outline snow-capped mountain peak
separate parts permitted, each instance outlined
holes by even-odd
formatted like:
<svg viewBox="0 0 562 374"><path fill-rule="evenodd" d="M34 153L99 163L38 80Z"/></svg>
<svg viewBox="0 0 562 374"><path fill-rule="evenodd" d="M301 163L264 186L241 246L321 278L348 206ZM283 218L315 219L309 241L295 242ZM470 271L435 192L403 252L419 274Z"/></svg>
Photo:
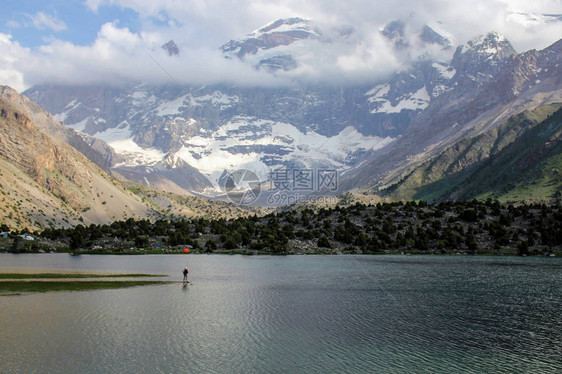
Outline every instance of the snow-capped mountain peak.
<svg viewBox="0 0 562 374"><path fill-rule="evenodd" d="M479 84L489 81L501 68L511 56L518 54L509 41L502 35L496 32L491 32L486 35L480 36L458 47L455 51L451 65L457 71L462 71L467 78Z"/></svg>
<svg viewBox="0 0 562 374"><path fill-rule="evenodd" d="M318 31L314 30L311 25L311 21L309 20L297 17L293 17L295 18L279 19L272 22L252 32L249 36L254 37L259 37L265 34L277 32L303 32L309 34L315 34L319 37Z"/></svg>
<svg viewBox="0 0 562 374"><path fill-rule="evenodd" d="M300 18L290 18L286 19L279 19L262 27L243 38L230 41L220 48L227 57L237 56L239 58L243 58L248 55L255 55L261 52L283 46L289 45L300 40L311 38L317 38L320 34L312 28L310 21Z"/></svg>
<svg viewBox="0 0 562 374"><path fill-rule="evenodd" d="M461 55L467 56L471 59L476 61L489 60L499 61L504 60L517 53L510 42L502 35L496 32L491 32L485 35L482 35L474 39L469 41L465 44L458 47L455 53L455 58Z"/></svg>
<svg viewBox="0 0 562 374"><path fill-rule="evenodd" d="M473 51L477 53L483 54L487 56L493 56L497 55L501 58L509 57L511 55L515 53L515 51L508 40L502 35L496 32L491 32L486 35L480 36L472 40L467 43L468 47Z"/></svg>
<svg viewBox="0 0 562 374"><path fill-rule="evenodd" d="M306 41L312 39L316 40L320 38L320 32L312 27L311 21L300 18L288 18L274 21L262 27L243 38L230 41L222 46L221 48L226 58L237 58L245 61L256 68L264 68L269 71L286 70L291 70L298 66L297 62L298 56L308 49L301 44Z"/></svg>

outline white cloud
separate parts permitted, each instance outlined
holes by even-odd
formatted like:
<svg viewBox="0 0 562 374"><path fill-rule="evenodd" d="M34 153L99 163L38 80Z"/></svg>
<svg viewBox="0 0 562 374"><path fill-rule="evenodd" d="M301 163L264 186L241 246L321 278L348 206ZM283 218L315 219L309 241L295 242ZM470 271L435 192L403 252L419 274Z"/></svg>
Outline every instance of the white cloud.
<svg viewBox="0 0 562 374"><path fill-rule="evenodd" d="M12 41L10 35L0 33L0 50L2 50L2 54L0 54L0 84L9 86L21 92L26 86L24 82L24 73L19 69L21 61L29 57L29 50L23 48L16 42Z"/></svg>
<svg viewBox="0 0 562 374"><path fill-rule="evenodd" d="M163 82L167 83L196 84L226 82L251 85L291 84L291 82L317 82L340 83L372 80L387 76L405 61L406 56L395 56L390 47L380 36L379 29L390 21L401 18L406 21L410 35L427 23L437 24L451 35L457 43L463 43L470 39L493 30L505 34L519 52L533 48L542 49L556 41L562 34L562 22L542 22L539 17L534 21L519 14L562 13L561 0L470 0L463 2L451 2L447 0L427 0L414 2L410 0L352 0L345 2L338 0L284 0L273 3L268 0L185 0L87 0L86 4L94 13L106 5L132 9L140 15L142 31L133 32L115 22L102 25L94 42L86 47L55 39L46 40L45 45L27 54L25 60L10 65L19 67L15 77L25 77L25 85L53 82L81 83L118 82L125 80L143 80L154 83ZM348 39L336 42L329 48L321 42L308 43L298 56L299 68L289 72L278 72L276 76L265 74L237 61L224 59L218 48L224 43L243 36L277 18L298 16L314 20L325 31L344 26L352 27L354 32ZM40 12L33 17L35 26L61 31L67 26L57 19ZM181 49L180 56L169 57L159 46L173 38ZM12 58L19 59L17 53Z"/></svg>
<svg viewBox="0 0 562 374"><path fill-rule="evenodd" d="M54 31L61 31L67 29L67 25L62 21L55 16L49 15L43 12L39 12L35 14L27 14L26 16L30 21L32 26L40 30L48 29Z"/></svg>
<svg viewBox="0 0 562 374"><path fill-rule="evenodd" d="M531 1L525 0L498 0L502 3L507 7L509 11L516 12L532 13L551 14L557 14L561 13L562 9L562 3L558 0L535 0Z"/></svg>
<svg viewBox="0 0 562 374"><path fill-rule="evenodd" d="M462 2L452 2L448 0L425 0L421 1L403 0L352 0L343 2L339 0L284 0L273 3L268 0L254 0L250 2L242 0L187 0L183 1L169 0L88 0L86 4L95 10L102 6L110 5L133 9L145 18L158 17L165 14L197 29L213 30L223 38L230 38L241 33L246 33L276 18L299 16L333 24L348 24L362 28L366 25L372 27L396 18L407 18L411 14L417 14L423 19L431 19L444 22L455 28L457 33L462 35L473 34L476 29L486 32L493 28L503 28L506 15L511 12L542 13L562 13L562 2L558 0L537 0L531 2L527 0L469 0ZM468 26L473 29L462 29Z"/></svg>
<svg viewBox="0 0 562 374"><path fill-rule="evenodd" d="M145 32L137 34L126 28L119 28L116 23L107 23L101 26L94 44L87 46L77 46L71 43L57 40L41 47L19 65L25 76L27 85L54 82L65 84L120 83L125 81L142 80L152 83L190 83L199 84L225 82L253 84L277 84L275 78L258 72L242 63L225 59L217 48L207 49L201 48L183 49L179 58L169 56L161 47L163 39L157 34Z"/></svg>

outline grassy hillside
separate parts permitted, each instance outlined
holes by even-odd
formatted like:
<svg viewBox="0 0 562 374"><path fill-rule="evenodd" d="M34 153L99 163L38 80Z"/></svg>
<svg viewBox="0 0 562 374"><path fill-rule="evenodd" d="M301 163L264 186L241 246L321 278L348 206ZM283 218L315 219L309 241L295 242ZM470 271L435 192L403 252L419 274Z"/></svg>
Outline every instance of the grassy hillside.
<svg viewBox="0 0 562 374"><path fill-rule="evenodd" d="M464 139L447 149L438 156L422 164L396 183L383 191L382 195L390 199L407 200L412 199L429 201L464 200L475 198L484 199L490 197L508 202L537 201L551 202L559 198L562 191L561 163L562 103L539 108L533 111L528 111L511 118L507 122L492 130L471 138Z"/></svg>
<svg viewBox="0 0 562 374"><path fill-rule="evenodd" d="M213 200L191 195L181 195L159 191L145 185L127 181L120 181L123 187L140 198L143 202L162 215L162 217L177 218L191 218L195 217L209 219L246 217L254 214L261 215L266 214L272 210L264 207L243 206L225 202Z"/></svg>

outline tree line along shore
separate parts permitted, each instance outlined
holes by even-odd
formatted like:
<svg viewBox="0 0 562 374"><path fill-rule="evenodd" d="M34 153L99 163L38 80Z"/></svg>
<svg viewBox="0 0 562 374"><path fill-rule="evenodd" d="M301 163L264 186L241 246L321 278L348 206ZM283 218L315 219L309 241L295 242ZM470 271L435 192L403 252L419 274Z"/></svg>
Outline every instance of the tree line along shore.
<svg viewBox="0 0 562 374"><path fill-rule="evenodd" d="M162 253L227 253L283 255L288 254L382 254L386 253L532 255L562 256L562 213L560 204L502 204L495 200L445 202L430 204L423 201L369 204L357 203L352 205L313 209L309 207L289 208L260 217L256 215L232 219L210 219L200 218L159 220L155 221L130 219L103 225L78 225L72 228L49 228L39 232L11 230L5 225L0 225L5 237L0 240L0 250L16 253L27 252L69 252L75 254L139 254Z"/></svg>

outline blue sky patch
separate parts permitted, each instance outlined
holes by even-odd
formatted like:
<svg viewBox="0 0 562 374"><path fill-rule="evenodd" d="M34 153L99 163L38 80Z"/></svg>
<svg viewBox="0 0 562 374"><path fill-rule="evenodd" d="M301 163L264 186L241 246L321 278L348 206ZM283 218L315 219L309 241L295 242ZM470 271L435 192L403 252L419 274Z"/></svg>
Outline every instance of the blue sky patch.
<svg viewBox="0 0 562 374"><path fill-rule="evenodd" d="M102 24L109 22L116 22L119 28L125 27L134 32L140 32L142 24L138 13L128 8L123 8L115 6L103 6L98 8L97 13L90 10L83 1L67 1L57 0L47 2L43 0L3 0L0 4L0 33L9 34L23 46L33 48L46 44L49 40L56 39L70 42L76 45L88 45L94 42Z"/></svg>

